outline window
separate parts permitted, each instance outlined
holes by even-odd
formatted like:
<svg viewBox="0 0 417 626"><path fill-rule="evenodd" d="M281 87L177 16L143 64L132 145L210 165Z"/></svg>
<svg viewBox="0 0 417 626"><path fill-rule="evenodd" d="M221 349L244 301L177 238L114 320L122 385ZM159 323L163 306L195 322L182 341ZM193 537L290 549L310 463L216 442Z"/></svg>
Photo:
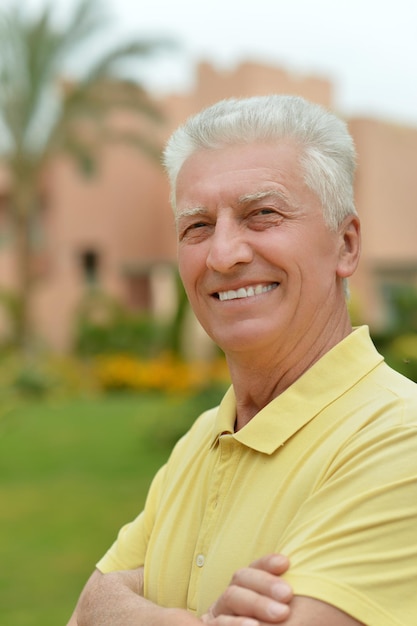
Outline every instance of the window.
<svg viewBox="0 0 417 626"><path fill-rule="evenodd" d="M98 285L99 275L99 255L95 250L89 249L81 252L81 263L84 280L86 284L91 287Z"/></svg>
<svg viewBox="0 0 417 626"><path fill-rule="evenodd" d="M132 275L126 277L127 303L129 308L134 311L150 311L152 303L150 279L148 274L142 273L144 274Z"/></svg>

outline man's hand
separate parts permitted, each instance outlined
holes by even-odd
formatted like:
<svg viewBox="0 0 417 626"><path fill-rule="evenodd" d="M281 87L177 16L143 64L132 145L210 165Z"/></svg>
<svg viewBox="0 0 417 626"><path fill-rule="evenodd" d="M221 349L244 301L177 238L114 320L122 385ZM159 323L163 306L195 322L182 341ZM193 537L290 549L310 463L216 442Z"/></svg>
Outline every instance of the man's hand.
<svg viewBox="0 0 417 626"><path fill-rule="evenodd" d="M261 624L275 624L285 621L290 612L289 603L293 596L291 587L279 577L289 568L289 560L282 555L272 554L255 561L248 567L237 571L234 575L229 586L220 597L201 618L203 623L212 626L257 626Z"/></svg>

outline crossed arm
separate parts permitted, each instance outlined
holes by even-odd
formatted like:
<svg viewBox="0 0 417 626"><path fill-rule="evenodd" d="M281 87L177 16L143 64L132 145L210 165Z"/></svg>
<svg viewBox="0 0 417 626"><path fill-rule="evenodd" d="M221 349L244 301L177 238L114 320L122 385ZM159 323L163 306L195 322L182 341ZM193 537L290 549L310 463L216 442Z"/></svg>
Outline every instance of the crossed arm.
<svg viewBox="0 0 417 626"><path fill-rule="evenodd" d="M200 619L183 609L159 607L143 597L143 568L135 570L103 574L96 570L89 579L81 595L74 613L66 626L200 626L204 623L208 626L266 626L285 622L285 626L360 626L359 622L332 606L314 599L300 596L293 597L291 587L279 577L288 569L289 564L286 558L279 555L267 555L235 573L230 584L220 597Z"/></svg>

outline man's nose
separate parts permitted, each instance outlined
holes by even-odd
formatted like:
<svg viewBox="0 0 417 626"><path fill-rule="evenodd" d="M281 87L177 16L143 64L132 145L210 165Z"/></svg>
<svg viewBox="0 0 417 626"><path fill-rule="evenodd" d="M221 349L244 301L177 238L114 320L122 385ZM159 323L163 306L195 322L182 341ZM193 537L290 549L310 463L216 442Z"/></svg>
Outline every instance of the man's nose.
<svg viewBox="0 0 417 626"><path fill-rule="evenodd" d="M208 268L218 272L227 272L234 268L238 263L249 263L253 257L253 251L246 237L243 229L239 228L239 225L227 221L223 221L217 223L213 234L210 239L210 245L206 262Z"/></svg>

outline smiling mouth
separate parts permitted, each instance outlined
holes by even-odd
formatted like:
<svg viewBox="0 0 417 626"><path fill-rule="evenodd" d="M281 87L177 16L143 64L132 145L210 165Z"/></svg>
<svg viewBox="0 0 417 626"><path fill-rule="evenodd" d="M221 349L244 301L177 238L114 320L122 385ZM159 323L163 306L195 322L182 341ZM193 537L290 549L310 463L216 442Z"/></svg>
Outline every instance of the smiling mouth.
<svg viewBox="0 0 417 626"><path fill-rule="evenodd" d="M212 295L221 301L238 299L242 299L251 297L265 293L274 289L280 284L275 282L266 285L262 284L246 287L248 288L240 288L236 290L231 290L219 292Z"/></svg>

